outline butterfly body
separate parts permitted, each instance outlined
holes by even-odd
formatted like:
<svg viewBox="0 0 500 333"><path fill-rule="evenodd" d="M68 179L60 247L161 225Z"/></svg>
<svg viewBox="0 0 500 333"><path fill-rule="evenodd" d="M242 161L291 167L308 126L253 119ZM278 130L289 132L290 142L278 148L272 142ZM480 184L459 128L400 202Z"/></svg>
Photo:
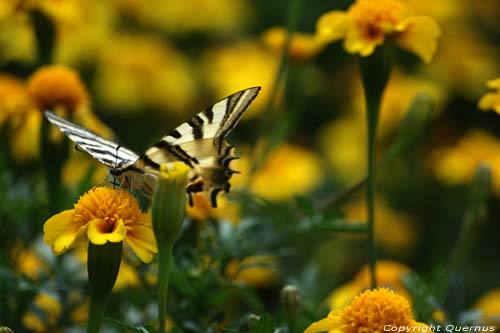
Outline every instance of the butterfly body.
<svg viewBox="0 0 500 333"><path fill-rule="evenodd" d="M231 168L231 162L237 158L234 154L234 147L224 139L235 126L243 113L260 91L260 87L252 87L231 95L199 113L164 136L153 146L140 155L111 141L105 139L80 126L63 119L48 111L43 112L47 119L57 127L83 150L108 167L116 184L123 188L139 190L147 196L151 196L158 177L160 165L177 161L183 162L191 168L189 175L189 181L186 188L190 204L193 205L192 194L198 192L204 192L213 207L217 206L216 195L222 191L228 192L230 188L229 180L236 171Z"/></svg>

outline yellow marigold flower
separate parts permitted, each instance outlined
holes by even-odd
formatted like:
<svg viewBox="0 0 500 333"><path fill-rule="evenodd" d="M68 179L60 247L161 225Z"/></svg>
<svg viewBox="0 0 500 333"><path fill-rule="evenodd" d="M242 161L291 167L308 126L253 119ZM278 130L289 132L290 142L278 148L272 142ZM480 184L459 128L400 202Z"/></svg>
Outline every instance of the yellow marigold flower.
<svg viewBox="0 0 500 333"><path fill-rule="evenodd" d="M19 272L33 280L38 280L41 275L45 275L49 273L49 267L47 262L38 254L33 250L29 248L25 248L19 245L14 249L13 256L15 259L16 267Z"/></svg>
<svg viewBox="0 0 500 333"><path fill-rule="evenodd" d="M437 39L441 33L439 26L433 19L427 16L415 16L403 2L398 0L357 0L346 12L335 10L322 15L317 23L317 35L325 41L332 42L344 38L344 48L350 53L358 53L362 56L368 56L372 54L377 46L382 45L387 37L392 37L397 45L415 54L427 63L431 61L437 49Z"/></svg>
<svg viewBox="0 0 500 333"><path fill-rule="evenodd" d="M14 77L7 75L0 75L0 127L6 123L8 128L10 150L15 160L19 162L23 162L37 157L38 153L38 140L41 121L41 114L34 108L30 97L23 82Z"/></svg>
<svg viewBox="0 0 500 333"><path fill-rule="evenodd" d="M499 67L496 60L500 55L498 49L486 40L481 32L474 29L469 25L460 23L447 28L446 33L440 41L440 50L435 60L430 66L426 66L424 69L431 77L439 79L441 85L446 87L451 90L456 91L467 98L476 99L478 95L483 93L483 86L484 82L491 78L492 73L498 73Z"/></svg>
<svg viewBox="0 0 500 333"><path fill-rule="evenodd" d="M231 280L237 283L241 283L257 289L261 288L265 288L275 284L279 281L280 274L276 266L277 264L277 257L266 255L257 255L245 258L242 260L233 260L228 263L226 267L226 276Z"/></svg>
<svg viewBox="0 0 500 333"><path fill-rule="evenodd" d="M197 31L207 32L226 35L241 32L251 21L253 17L252 8L246 0L195 0L173 1L151 0L146 3L140 0L117 1L118 9L126 15L144 25L156 27L168 33L177 35L190 32Z"/></svg>
<svg viewBox="0 0 500 333"><path fill-rule="evenodd" d="M327 298L327 303L331 309L339 309L347 304L357 295L370 287L371 280L369 267L366 264L351 281L335 289ZM405 265L399 262L386 260L381 260L377 262L376 269L377 281L378 285L393 290L411 302L410 296L403 284L402 277L407 273L411 271L411 269Z"/></svg>
<svg viewBox="0 0 500 333"><path fill-rule="evenodd" d="M8 75L4 74L0 74L0 125L10 116L16 113L22 112L24 110L28 110L31 106L31 101L29 97L23 82L15 77Z"/></svg>
<svg viewBox="0 0 500 333"><path fill-rule="evenodd" d="M350 90L354 91L350 102L345 106L346 114L340 117L333 122L325 125L319 136L320 145L332 167L335 175L341 180L351 180L362 176L366 169L366 143L365 108L363 100L363 91L360 81L349 83ZM385 139L397 129L401 120L405 115L413 100L420 93L424 93L432 97L438 111L446 100L447 96L445 89L438 84L422 77L410 76L396 69L391 76L389 83L382 99L378 125L378 139Z"/></svg>
<svg viewBox="0 0 500 333"><path fill-rule="evenodd" d="M63 166L62 175L62 179L65 184L69 186L78 186L82 180L86 178L89 172L92 172L91 177L91 183L97 184L109 176L109 172L108 168L91 157L76 150L71 150L69 158Z"/></svg>
<svg viewBox="0 0 500 333"><path fill-rule="evenodd" d="M475 129L469 132L459 139L455 145L447 147L438 148L433 151L430 159L433 171L436 177L445 184L454 185L469 183L473 178L477 169L482 163L486 163L491 169L493 186L493 191L500 196L500 157L498 153L500 150L500 140L484 131Z"/></svg>
<svg viewBox="0 0 500 333"><path fill-rule="evenodd" d="M480 297L476 302L473 308L481 311L482 315L482 322L487 325L493 325L496 329L500 328L500 288L497 288L490 290Z"/></svg>
<svg viewBox="0 0 500 333"><path fill-rule="evenodd" d="M150 262L157 251L157 247L152 228L150 215L141 212L137 199L125 190L97 187L84 194L74 206L74 209L64 211L53 216L47 220L44 226L44 240L47 245L51 246L53 251L58 255L88 240L94 244L101 245L110 242L118 242L125 241L143 262Z"/></svg>
<svg viewBox="0 0 500 333"><path fill-rule="evenodd" d="M77 72L65 66L47 66L39 69L31 76L28 82L28 92L32 97L37 107L41 110L54 109L62 106L67 111L73 111L82 106L88 104L89 97L86 89Z"/></svg>
<svg viewBox="0 0 500 333"><path fill-rule="evenodd" d="M418 237L418 232L417 225L410 215L404 213L393 209L388 203L378 196L375 201L376 206L375 217L378 221L374 231L377 244L388 253L401 258L411 253L416 245ZM360 199L347 203L344 207L346 218L352 221L367 221L367 212L365 200Z"/></svg>
<svg viewBox="0 0 500 333"><path fill-rule="evenodd" d="M290 41L289 50L290 57L294 60L299 61L307 60L315 56L323 49L325 44L318 39L316 35L297 32L292 34ZM275 52L279 55L282 51L286 38L287 33L285 28L281 27L275 27L265 31L262 36L263 42Z"/></svg>
<svg viewBox="0 0 500 333"><path fill-rule="evenodd" d="M245 115L244 119L250 116L255 116L262 110L270 95L279 64L279 56L256 41L248 41L222 47L214 48L205 53L202 62L203 76L209 88L213 91L215 96L225 96L251 86L262 86L260 97L253 101L252 108ZM245 59L245 64L242 66L242 59Z"/></svg>
<svg viewBox="0 0 500 333"><path fill-rule="evenodd" d="M34 302L34 306L38 311L31 311L25 314L22 319L23 325L27 328L34 331L39 332L44 332L51 327L49 326L55 325L60 316L62 312L62 307L58 299L51 295L47 293L41 293L36 296Z"/></svg>
<svg viewBox="0 0 500 333"><path fill-rule="evenodd" d="M478 107L482 110L493 110L499 114L500 114L500 77L493 80L487 81L487 87L491 89L497 91L487 93L479 100Z"/></svg>
<svg viewBox="0 0 500 333"><path fill-rule="evenodd" d="M109 40L102 49L97 59L97 72L93 83L97 94L97 100L112 112L138 112L149 109L162 111L171 111L180 114L190 109L191 103L195 98L196 84L191 63L185 56L172 45L163 40L149 36L140 36L118 35ZM135 52L129 52L132 47Z"/></svg>
<svg viewBox="0 0 500 333"><path fill-rule="evenodd" d="M40 132L42 117L41 113L46 107L63 114L71 112L74 121L110 140L114 134L89 109L88 93L78 75L74 70L63 66L47 66L40 69L31 76L27 84L13 77L6 75L0 75L0 125L8 121L9 137L9 143L13 157L20 162L32 159L38 156ZM55 128L51 128L50 137L55 140L64 138L62 134Z"/></svg>
<svg viewBox="0 0 500 333"><path fill-rule="evenodd" d="M425 324L416 322L413 317L411 307L406 299L386 288L380 288L373 290L367 290L360 295L353 299L351 303L339 310L332 310L327 317L310 325L303 333L317 333L321 332L338 333L353 333L384 332L387 325L394 327L400 327L409 326L427 328Z"/></svg>
<svg viewBox="0 0 500 333"><path fill-rule="evenodd" d="M313 152L301 147L288 144L283 144L272 152L265 163L253 176L250 185L250 189L253 193L265 198L273 200L286 200L298 194L306 194L315 188L320 182L322 178L322 174L320 162L320 158ZM246 157L239 160L235 161L235 168L243 173L241 177L235 177L234 184L236 188L245 183L245 177L248 173L250 162Z"/></svg>

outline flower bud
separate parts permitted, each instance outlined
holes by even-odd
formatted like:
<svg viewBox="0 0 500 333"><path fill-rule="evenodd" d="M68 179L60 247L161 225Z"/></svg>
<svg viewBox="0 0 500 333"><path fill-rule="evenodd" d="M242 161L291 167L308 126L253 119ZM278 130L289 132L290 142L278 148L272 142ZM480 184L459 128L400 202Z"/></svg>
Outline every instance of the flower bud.
<svg viewBox="0 0 500 333"><path fill-rule="evenodd" d="M281 302L285 310L286 311L295 313L299 311L301 306L301 298L299 290L295 286L291 285L287 285L281 289Z"/></svg>

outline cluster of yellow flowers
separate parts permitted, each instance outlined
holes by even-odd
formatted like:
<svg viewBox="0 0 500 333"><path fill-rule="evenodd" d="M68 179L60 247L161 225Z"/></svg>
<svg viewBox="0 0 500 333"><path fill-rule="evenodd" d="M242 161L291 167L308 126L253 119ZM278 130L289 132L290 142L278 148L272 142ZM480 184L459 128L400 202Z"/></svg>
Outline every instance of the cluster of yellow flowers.
<svg viewBox="0 0 500 333"><path fill-rule="evenodd" d="M296 32L289 34L284 27L271 27L255 38L240 38L256 18L249 3L243 0L220 0L152 1L146 4L138 0L116 1L23 1L7 0L0 4L0 50L0 66L18 61L35 66L40 57L32 12L40 12L53 22L56 33L50 61L59 65L40 66L25 79L0 72L0 126L8 131L10 153L17 164L38 159L44 109L50 109L109 140L115 136L91 110L92 99L110 116L141 117L149 110L155 110L153 117L181 119L200 104L196 93L201 89L221 97L250 86L263 86L262 93L246 120L276 116L275 104L283 105L284 89L276 80L285 46L291 65L301 70L301 76L317 78L320 84L301 84L306 95L337 90L341 107L347 111L321 125L318 136L308 141L308 145L318 144L325 156L297 143L280 142L257 170L252 170L255 151L248 147L246 156L234 164L243 175L235 175L232 187L272 201L286 201L297 195L306 195L325 183L327 174L322 166L327 164L335 181L342 183L361 177L366 169L366 138L362 83L352 80L354 68L350 62L339 76L345 79L341 87L330 87L325 73L309 60L328 50L330 44L341 40L347 53L367 60L382 48L395 46L415 56L427 66L413 64L415 73L407 75L407 66L395 67L381 102L378 142L387 144L417 93L425 93L433 99L439 117L440 107L457 92L476 103L479 110L500 112L500 78L492 79L499 71L497 51L479 38L476 30L467 28L467 8L480 14L494 30L491 11L470 0L463 0L460 7L452 0L356 0L346 11L332 10L318 17L314 33ZM58 255L85 244L103 245L124 242L144 264L152 262L161 244L155 237L151 213L142 211L138 200L126 190L97 187L83 194L72 208L51 216L43 227L45 243ZM384 332L387 326L429 329L427 325L416 320L411 308L412 300L401 279L412 270L401 262L378 261L376 274L366 266L349 282L336 289L325 299L331 311L327 317L311 324L303 333L351 333ZM455 144L433 148L426 163L434 177L446 185L469 183L479 166L485 163L491 167L495 194L500 195L500 140L486 131L472 130L457 139ZM399 258L410 257L420 234L416 220L391 208L388 202L377 197L373 236L385 253ZM278 257L271 255L256 255L228 262L224 273L231 282L259 289L279 284L282 273L277 269ZM194 207L186 207L187 215L193 220L220 219L238 225L242 219L239 203L222 198L218 209L212 208L205 196L194 195ZM67 185L76 185L93 169L93 181L98 182L108 172L104 167L73 152L65 165L63 179ZM43 259L20 245L16 252L20 273L35 280L45 272ZM201 30L221 39L199 52L181 52L176 39L181 35L196 36ZM481 297L473 307L482 311L484 322L493 322L500 312L500 291L495 289ZM49 293L40 293L34 300L35 305L46 312L48 325L54 324L63 311L56 298ZM354 199L343 206L347 220L367 221L366 202ZM135 268L124 260L116 288L139 283ZM35 313L27 313L22 319L25 326L42 332L46 327ZM161 31L162 38L146 32L132 33L119 29L124 22L131 22L143 28ZM162 171L160 178L178 177L184 182L189 171L185 170ZM84 82L77 71L91 68L93 76ZM52 127L49 137L54 142L61 142L62 134ZM370 272L375 275L380 289L370 285ZM435 320L444 321L442 312L436 308ZM81 319L83 310L78 308L71 315ZM498 3L487 6L500 11Z"/></svg>

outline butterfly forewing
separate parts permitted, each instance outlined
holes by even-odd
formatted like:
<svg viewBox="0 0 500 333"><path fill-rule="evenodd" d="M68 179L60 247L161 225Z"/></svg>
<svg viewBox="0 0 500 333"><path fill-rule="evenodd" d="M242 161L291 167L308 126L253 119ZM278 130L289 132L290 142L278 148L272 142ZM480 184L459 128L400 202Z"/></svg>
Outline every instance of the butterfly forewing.
<svg viewBox="0 0 500 333"><path fill-rule="evenodd" d="M129 165L135 162L140 157L132 151L121 146L111 141L107 140L88 130L76 124L70 122L60 117L49 111L44 111L45 117L53 124L57 127L80 148L105 165L110 168Z"/></svg>

